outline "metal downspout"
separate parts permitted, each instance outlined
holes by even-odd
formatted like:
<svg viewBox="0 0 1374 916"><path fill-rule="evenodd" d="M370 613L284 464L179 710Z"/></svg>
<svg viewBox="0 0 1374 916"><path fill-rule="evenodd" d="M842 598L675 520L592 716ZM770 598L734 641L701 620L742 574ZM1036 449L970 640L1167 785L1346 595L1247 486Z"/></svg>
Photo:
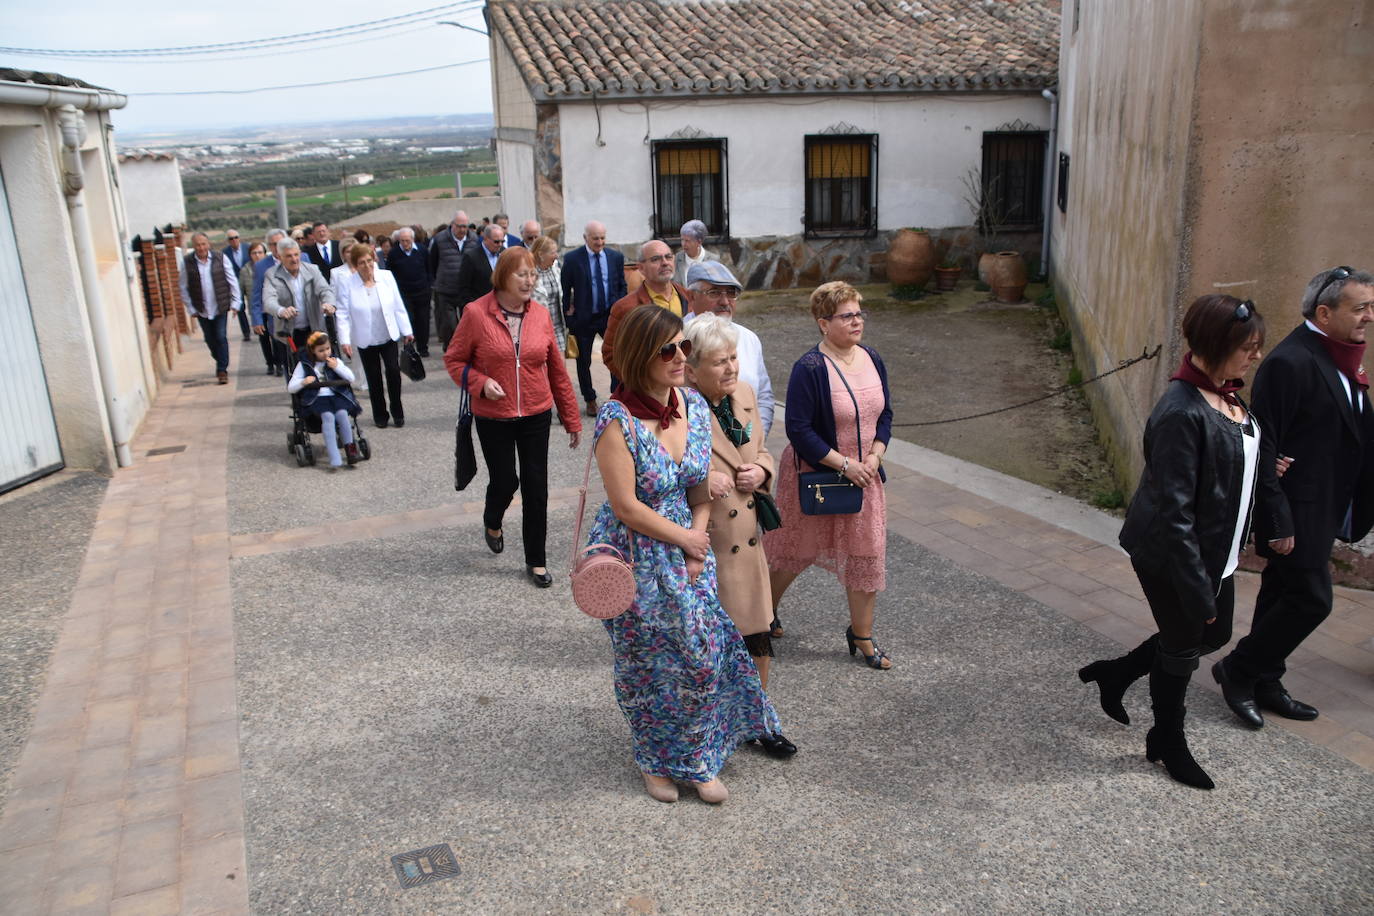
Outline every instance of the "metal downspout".
<svg viewBox="0 0 1374 916"><path fill-rule="evenodd" d="M94 244L84 198L84 172L81 160L81 148L86 136L85 116L71 104L63 104L57 111L62 141L63 184L99 375L118 467L129 467L133 462L129 443L130 437L128 418L117 393L117 377L110 333L101 296Z"/></svg>
<svg viewBox="0 0 1374 916"><path fill-rule="evenodd" d="M1048 153L1045 163L1042 240L1040 263L1040 271L1043 279L1049 276L1051 238L1054 200L1054 185L1057 174L1057 134L1058 102L1057 95L1053 90L1045 89L1041 95L1050 102L1050 130L1048 140Z"/></svg>

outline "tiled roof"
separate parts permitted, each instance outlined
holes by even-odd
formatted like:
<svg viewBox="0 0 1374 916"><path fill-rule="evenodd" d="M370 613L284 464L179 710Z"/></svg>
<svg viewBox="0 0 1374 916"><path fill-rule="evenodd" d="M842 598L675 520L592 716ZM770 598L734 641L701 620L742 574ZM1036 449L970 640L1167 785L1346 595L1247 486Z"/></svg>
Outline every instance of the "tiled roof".
<svg viewBox="0 0 1374 916"><path fill-rule="evenodd" d="M118 161L122 163L128 161L176 161L176 156L167 152L142 149L121 150L118 156Z"/></svg>
<svg viewBox="0 0 1374 916"><path fill-rule="evenodd" d="M900 91L1035 90L1056 84L1061 0L488 0L490 28L507 44L526 83L536 100L657 96Z"/></svg>
<svg viewBox="0 0 1374 916"><path fill-rule="evenodd" d="M0 68L0 81L11 82L25 82L54 87L79 88L103 91L104 87L96 86L82 80L53 73L10 68Z"/></svg>

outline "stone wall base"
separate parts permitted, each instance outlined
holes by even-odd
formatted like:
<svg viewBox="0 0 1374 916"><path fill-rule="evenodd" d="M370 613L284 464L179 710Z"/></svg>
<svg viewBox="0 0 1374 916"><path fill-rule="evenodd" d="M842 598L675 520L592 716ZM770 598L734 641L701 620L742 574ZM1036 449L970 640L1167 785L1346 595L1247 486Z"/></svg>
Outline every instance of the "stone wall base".
<svg viewBox="0 0 1374 916"><path fill-rule="evenodd" d="M807 239L800 235L734 238L726 245L708 246L726 263L748 290L813 287L833 279L858 284L887 281L886 254L891 239L899 230L887 230L874 236L825 239ZM941 259L952 258L967 270L973 270L980 253L977 236L971 226L930 230ZM1037 272L1042 235L1039 231L1002 233L997 250L1018 250L1025 256L1034 276Z"/></svg>

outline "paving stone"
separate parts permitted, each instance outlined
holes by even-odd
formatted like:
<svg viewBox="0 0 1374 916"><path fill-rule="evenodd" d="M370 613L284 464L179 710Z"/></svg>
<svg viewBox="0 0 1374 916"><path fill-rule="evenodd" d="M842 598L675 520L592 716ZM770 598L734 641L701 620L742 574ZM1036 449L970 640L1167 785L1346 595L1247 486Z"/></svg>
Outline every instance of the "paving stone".
<svg viewBox="0 0 1374 916"><path fill-rule="evenodd" d="M114 896L124 896L162 887L176 883L180 879L181 816L171 816L126 825L121 835L114 891Z"/></svg>

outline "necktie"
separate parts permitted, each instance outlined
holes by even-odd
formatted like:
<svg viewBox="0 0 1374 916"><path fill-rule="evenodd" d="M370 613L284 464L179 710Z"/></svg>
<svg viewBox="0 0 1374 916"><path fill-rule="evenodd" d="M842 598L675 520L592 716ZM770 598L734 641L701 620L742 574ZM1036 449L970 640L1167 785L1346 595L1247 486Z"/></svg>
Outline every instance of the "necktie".
<svg viewBox="0 0 1374 916"><path fill-rule="evenodd" d="M594 314L602 311L604 307L603 301L604 293L600 257L600 253L591 254L592 260L593 309Z"/></svg>

